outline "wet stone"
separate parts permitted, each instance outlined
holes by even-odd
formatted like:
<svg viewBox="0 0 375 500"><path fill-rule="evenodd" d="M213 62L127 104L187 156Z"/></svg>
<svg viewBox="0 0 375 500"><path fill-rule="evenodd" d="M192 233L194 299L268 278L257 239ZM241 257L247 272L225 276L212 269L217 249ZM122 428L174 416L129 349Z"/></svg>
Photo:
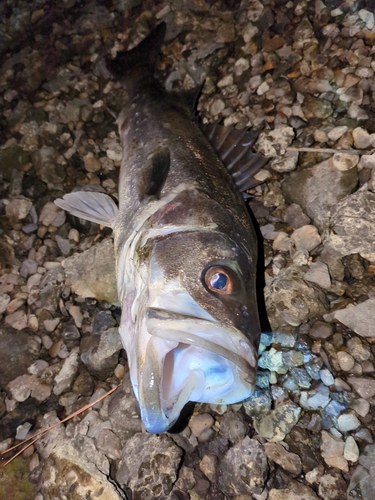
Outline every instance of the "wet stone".
<svg viewBox="0 0 375 500"><path fill-rule="evenodd" d="M348 436L345 442L344 453L344 458L349 461L354 463L357 462L359 455L359 449L357 444L355 440L352 436Z"/></svg>
<svg viewBox="0 0 375 500"><path fill-rule="evenodd" d="M357 429L360 425L361 424L358 418L353 414L347 413L349 414L343 414L339 416L337 420L338 428L340 431L344 433Z"/></svg>
<svg viewBox="0 0 375 500"><path fill-rule="evenodd" d="M227 437L231 443L236 443L241 440L245 437L248 431L248 427L245 423L243 418L241 418L241 414L235 413L230 411L226 412L220 420L220 431L223 435Z"/></svg>
<svg viewBox="0 0 375 500"><path fill-rule="evenodd" d="M207 413L203 413L192 417L189 422L189 426L191 430L193 435L198 438L205 430L211 427L214 423L214 419L211 415Z"/></svg>

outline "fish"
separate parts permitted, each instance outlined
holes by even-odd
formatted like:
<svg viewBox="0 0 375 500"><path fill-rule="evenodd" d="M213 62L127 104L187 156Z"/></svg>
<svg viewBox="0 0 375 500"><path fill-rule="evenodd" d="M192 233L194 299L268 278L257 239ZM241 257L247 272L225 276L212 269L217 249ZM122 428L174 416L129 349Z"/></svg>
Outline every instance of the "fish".
<svg viewBox="0 0 375 500"><path fill-rule="evenodd" d="M145 429L151 433L165 432L175 424L188 401L215 404L233 404L250 397L255 388L260 327L256 291L257 245L256 231L241 192L256 184L254 175L267 161L251 149L257 136L253 131L229 129L219 124L200 126L195 117L195 104L202 85L189 91L172 92L165 90L154 76L155 68L166 33L166 24L162 22L132 50L118 52L114 59L107 59L108 70L124 85L127 99L117 121L123 152L119 177L118 206L110 196L97 192L72 192L54 201L59 207L81 218L112 228L113 232L118 298L122 308L119 331L128 358L130 377Z"/></svg>

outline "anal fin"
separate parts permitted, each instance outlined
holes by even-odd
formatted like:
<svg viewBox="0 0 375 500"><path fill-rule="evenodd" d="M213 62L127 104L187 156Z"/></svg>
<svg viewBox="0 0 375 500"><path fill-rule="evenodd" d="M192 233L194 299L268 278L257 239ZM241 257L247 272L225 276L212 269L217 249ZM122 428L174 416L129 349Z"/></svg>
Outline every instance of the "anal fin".
<svg viewBox="0 0 375 500"><path fill-rule="evenodd" d="M118 207L117 206L110 196L103 193L84 191L78 191L67 194L61 199L56 199L55 204L61 208L78 217L84 219L94 222L101 225L113 228L118 211Z"/></svg>
<svg viewBox="0 0 375 500"><path fill-rule="evenodd" d="M240 191L245 191L260 184L254 177L270 160L252 150L260 132L250 129L245 129L239 130L214 123L201 125L202 129L221 160L231 175L236 185Z"/></svg>

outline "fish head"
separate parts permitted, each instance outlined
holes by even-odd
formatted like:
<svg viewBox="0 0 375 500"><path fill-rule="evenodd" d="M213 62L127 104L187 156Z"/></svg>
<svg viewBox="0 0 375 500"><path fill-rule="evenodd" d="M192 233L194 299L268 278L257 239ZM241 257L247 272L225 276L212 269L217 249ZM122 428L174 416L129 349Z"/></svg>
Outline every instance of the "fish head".
<svg viewBox="0 0 375 500"><path fill-rule="evenodd" d="M131 305L135 331L125 341L133 386L140 405L142 420L147 430L154 433L165 431L176 422L184 405L189 401L223 404L235 403L250 396L255 386L258 347L260 332L255 289L255 265L244 245L222 233L198 231L171 234L155 239L138 254L142 256L138 269L136 295Z"/></svg>

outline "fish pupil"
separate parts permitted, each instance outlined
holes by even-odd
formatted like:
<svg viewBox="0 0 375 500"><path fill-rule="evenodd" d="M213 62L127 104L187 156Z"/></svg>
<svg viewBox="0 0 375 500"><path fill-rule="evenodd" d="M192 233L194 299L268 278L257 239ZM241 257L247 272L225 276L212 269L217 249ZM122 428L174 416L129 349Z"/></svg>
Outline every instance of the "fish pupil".
<svg viewBox="0 0 375 500"><path fill-rule="evenodd" d="M211 278L211 283L210 283L212 288L220 290L224 288L227 284L228 280L228 278L225 274L221 273L215 273Z"/></svg>

